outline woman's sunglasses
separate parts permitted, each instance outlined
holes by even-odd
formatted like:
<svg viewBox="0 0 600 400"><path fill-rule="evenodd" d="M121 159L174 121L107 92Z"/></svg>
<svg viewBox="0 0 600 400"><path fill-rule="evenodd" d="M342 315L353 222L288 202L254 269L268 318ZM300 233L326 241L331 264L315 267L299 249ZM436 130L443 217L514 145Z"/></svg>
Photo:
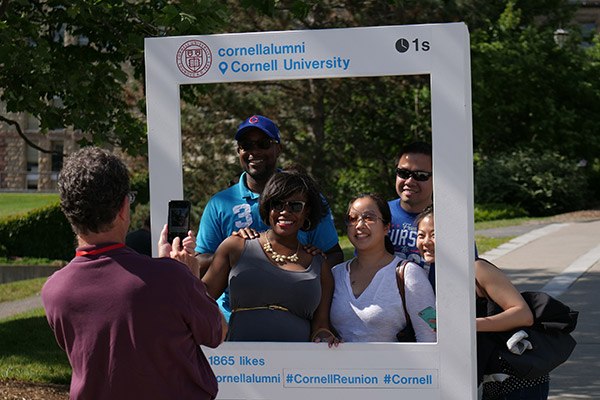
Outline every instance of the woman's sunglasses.
<svg viewBox="0 0 600 400"><path fill-rule="evenodd" d="M376 223L379 220L383 221L383 219L375 214L371 213L364 213L360 214L349 214L345 216L344 221L347 226L355 226L361 221L369 225Z"/></svg>
<svg viewBox="0 0 600 400"><path fill-rule="evenodd" d="M305 206L306 202L302 201L289 201L281 202L277 201L279 202L273 202L272 205L272 209L278 212L282 212L285 209L290 212L294 213L298 213L302 212Z"/></svg>

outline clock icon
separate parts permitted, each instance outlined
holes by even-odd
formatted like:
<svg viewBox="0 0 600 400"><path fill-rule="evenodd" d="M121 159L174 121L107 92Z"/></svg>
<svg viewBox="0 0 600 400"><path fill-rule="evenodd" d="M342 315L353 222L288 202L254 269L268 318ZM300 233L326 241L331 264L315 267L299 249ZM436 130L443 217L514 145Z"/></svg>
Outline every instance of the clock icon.
<svg viewBox="0 0 600 400"><path fill-rule="evenodd" d="M410 45L408 40L404 38L398 39L395 45L397 51L401 53L404 53L409 50Z"/></svg>

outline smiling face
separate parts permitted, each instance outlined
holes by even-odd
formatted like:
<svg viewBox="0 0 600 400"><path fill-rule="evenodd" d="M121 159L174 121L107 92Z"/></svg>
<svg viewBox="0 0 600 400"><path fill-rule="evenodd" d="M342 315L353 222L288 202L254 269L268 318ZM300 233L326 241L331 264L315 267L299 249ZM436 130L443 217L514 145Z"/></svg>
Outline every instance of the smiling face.
<svg viewBox="0 0 600 400"><path fill-rule="evenodd" d="M264 184L271 176L275 172L277 160L281 150L281 145L271 140L264 132L259 129L251 129L243 134L239 139L238 144L238 153L241 167L247 172L251 180Z"/></svg>
<svg viewBox="0 0 600 400"><path fill-rule="evenodd" d="M435 263L435 238L434 219L433 214L429 214L420 221L418 225L417 243L417 247L425 261L429 264Z"/></svg>
<svg viewBox="0 0 600 400"><path fill-rule="evenodd" d="M359 251L371 249L376 249L380 250L385 248L385 236L388 232L390 227L389 223L385 224L382 218L382 214L376 202L371 197L363 197L357 199L350 205L347 218L348 222L347 228L348 238L355 248Z"/></svg>
<svg viewBox="0 0 600 400"><path fill-rule="evenodd" d="M416 213L422 212L426 207L432 204L433 184L433 178L431 177L425 181L417 181L413 175L407 179L396 176L396 190L400 198L402 208L407 212ZM432 172L432 160L429 155L417 153L405 153L400 157L397 168L413 172L417 171L428 172Z"/></svg>
<svg viewBox="0 0 600 400"><path fill-rule="evenodd" d="M280 201L276 200L272 201L269 213L269 224L274 233L282 236L297 235L298 230L302 227L309 212L306 195L302 193L295 193L290 196ZM300 207L298 202L304 203L304 206L301 211L297 211Z"/></svg>

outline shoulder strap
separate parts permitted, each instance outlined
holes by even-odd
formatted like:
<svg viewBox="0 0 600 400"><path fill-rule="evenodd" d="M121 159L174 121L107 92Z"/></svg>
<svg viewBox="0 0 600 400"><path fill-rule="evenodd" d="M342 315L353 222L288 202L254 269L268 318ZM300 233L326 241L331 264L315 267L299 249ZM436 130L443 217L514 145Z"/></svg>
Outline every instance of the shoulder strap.
<svg viewBox="0 0 600 400"><path fill-rule="evenodd" d="M402 260L397 264L396 269L396 276L397 284L402 301L404 310L405 317L407 322L407 326L411 324L410 316L407 310L406 303L405 293L404 276L405 267L408 262L407 260Z"/></svg>

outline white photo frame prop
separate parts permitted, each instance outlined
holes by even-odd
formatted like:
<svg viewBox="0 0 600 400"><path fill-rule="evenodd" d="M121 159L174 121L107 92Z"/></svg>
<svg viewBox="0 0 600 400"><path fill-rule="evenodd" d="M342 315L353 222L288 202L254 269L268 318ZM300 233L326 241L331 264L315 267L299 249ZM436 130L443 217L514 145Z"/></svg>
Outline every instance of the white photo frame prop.
<svg viewBox="0 0 600 400"><path fill-rule="evenodd" d="M435 214L437 242L437 268L438 342L429 344L385 343L344 343L330 350L326 344L304 343L224 343L216 349L203 348L219 381L219 399L388 399L455 400L476 399L476 373L473 263L474 259L471 94L469 39L467 27L462 23L228 34L181 37L147 38L145 44L147 112L152 233L153 243L157 242L161 228L166 221L169 199L183 199L182 157L179 85L255 81L430 74Z"/></svg>

